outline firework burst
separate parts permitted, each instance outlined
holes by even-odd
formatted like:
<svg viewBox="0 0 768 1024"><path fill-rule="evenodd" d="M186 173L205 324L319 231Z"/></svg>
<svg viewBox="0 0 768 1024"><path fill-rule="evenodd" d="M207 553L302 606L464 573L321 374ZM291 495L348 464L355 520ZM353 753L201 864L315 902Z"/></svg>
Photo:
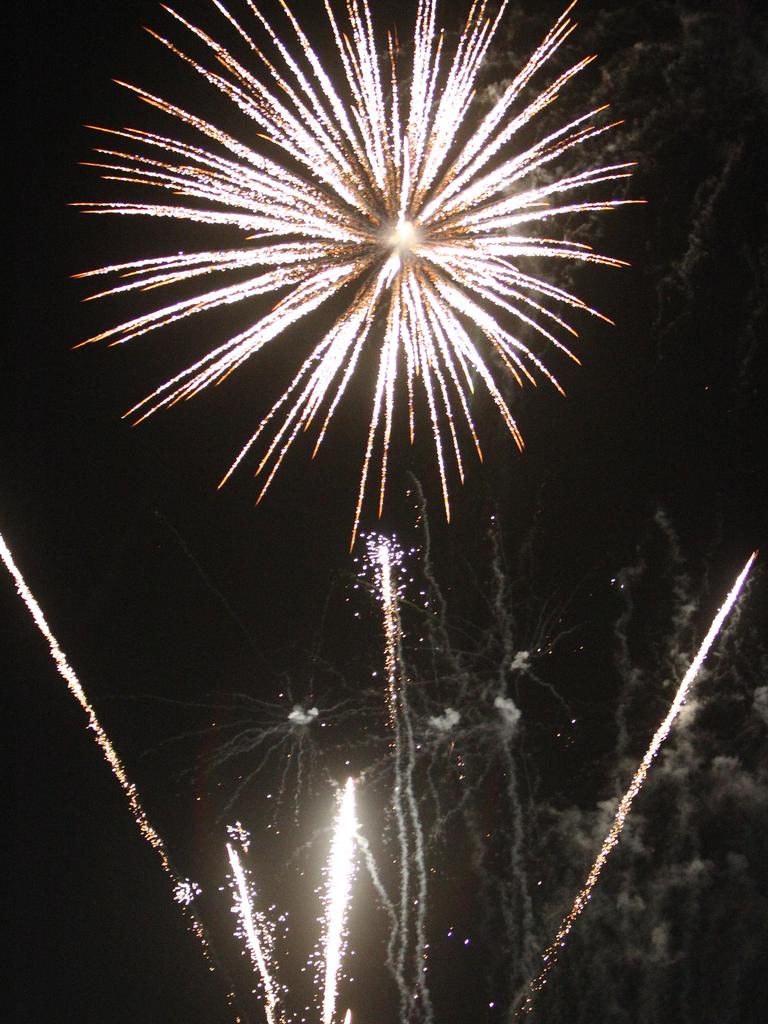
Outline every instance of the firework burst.
<svg viewBox="0 0 768 1024"><path fill-rule="evenodd" d="M272 341L325 305L338 317L319 339L234 461L224 481L259 440L265 445L256 473L262 477L261 499L296 437L317 420L316 452L368 344L378 348L378 365L354 519L354 544L369 475L378 472L378 513L384 501L398 381L405 381L411 442L414 436L417 383L425 398L448 518L450 463L464 481L463 445L468 441L483 456L468 401L478 381L488 390L518 448L524 446L519 428L491 366L500 363L519 384L543 378L563 390L534 349L546 343L578 362L561 337L577 335L562 311L597 313L576 296L525 270L532 258L622 265L583 244L552 236L563 216L613 208L626 200L586 200L591 187L629 176L630 163L610 164L554 178L548 166L607 131L601 106L563 124L525 150L515 149L515 139L594 58L586 57L559 74L526 103L522 93L575 28L567 9L490 108L474 104L479 74L506 5L491 17L486 0L474 0L454 47L436 25L436 0L418 0L411 58L405 62L392 35L383 54L377 46L368 0L346 0L348 24L343 30L327 0L324 4L340 65L336 84L283 0L293 51L250 0L245 0L254 30L266 35L271 56L259 49L250 31L218 0L212 2L250 52L259 74L169 7L168 12L215 61L214 71L159 35L155 37L231 101L250 122L248 144L203 118L132 85L127 88L195 135L197 142L137 129L105 130L120 148L96 150L106 178L159 191L160 199L79 204L88 212L147 216L228 228L240 238L231 249L179 253L100 268L79 276L116 275L120 281L98 295L144 291L185 282L200 282L199 293L151 310L87 340L120 343L204 311L265 297L269 310L147 396L127 413L141 419L219 382Z"/></svg>

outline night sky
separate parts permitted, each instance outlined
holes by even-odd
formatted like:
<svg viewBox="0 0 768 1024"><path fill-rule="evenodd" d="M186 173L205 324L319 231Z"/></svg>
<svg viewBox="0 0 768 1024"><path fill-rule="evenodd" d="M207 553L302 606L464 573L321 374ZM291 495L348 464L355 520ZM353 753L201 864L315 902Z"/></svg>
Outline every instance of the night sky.
<svg viewBox="0 0 768 1024"><path fill-rule="evenodd" d="M639 162L624 195L648 201L571 227L571 236L632 264L630 268L552 269L554 283L573 289L616 323L579 320L581 368L551 357L568 399L544 385L509 394L527 445L519 456L486 394L472 404L487 459L471 460L446 525L426 421L412 450L397 427L386 510L377 528L372 501L362 521L420 549L407 562L412 602L425 586L423 490L436 584L445 600L450 651L434 659L418 606L406 618L408 669L423 686L425 715L451 704L448 666L468 672L467 728L449 754L438 745L422 779L425 822L435 823L425 781L437 779L447 807L456 794L458 750L479 781L471 812L442 831L428 855L435 904L428 914L436 1024L505 1021L504 998L552 936L597 850L604 828L710 619L750 552L765 543L766 396L768 21L757 2L579 2L579 29L562 58L601 55L556 104L564 120L605 101L624 122L590 159ZM146 393L234 331L225 312L120 346L71 347L133 314L130 298L82 304L89 288L71 275L101 264L208 244L162 224L83 216L69 203L123 195L86 166L95 140L84 124L156 126L164 122L111 80L135 82L245 134L250 128L140 29L169 30L169 19L156 2L30 3L19 10L10 64L19 126L6 143L15 169L11 255L10 414L2 464L0 528L184 874L201 879L224 963L240 986L244 1020L264 1020L246 993L225 892L224 826L238 818L253 832L250 865L265 894L290 912L290 932L276 943L286 982L296 977L317 936L312 890L320 881L337 783L383 755L373 672L382 672L380 623L347 549L373 383L365 361L316 460L299 443L261 506L247 466L220 492L215 483L290 376L312 338L296 330L211 391L132 430L119 415ZM764 949L768 946L768 708L765 571L759 561L747 598L636 808L631 826L531 1020L542 1023L747 1024L768 1018ZM15 872L7 875L16 920L10 931L18 1022L231 1022L220 975L211 976L149 850L25 609L2 579L7 724ZM234 716L233 692L277 706L342 701L354 711L310 743L316 758L295 811L290 773L282 806L274 810L283 765L274 759L224 812L249 759L210 768L221 736L209 703ZM534 896L525 956L499 925L494 902L504 883L503 851L519 837L505 810L500 756L479 716L504 658L492 601L501 576L517 651L541 649L530 674L508 682L522 717L513 753L523 811L523 858ZM386 926L362 867L349 937L357 962L344 992L357 1024L397 1024L396 1004L381 952ZM511 3L483 82L485 96L529 54L561 9L558 4ZM411 4L373 3L380 35L394 22L407 38ZM217 31L207 0L180 0L179 10ZM382 783L371 783L366 828L381 830ZM499 844L479 861L472 830L489 827ZM293 4L311 33L321 5ZM465 5L442 3L448 28L457 27Z"/></svg>

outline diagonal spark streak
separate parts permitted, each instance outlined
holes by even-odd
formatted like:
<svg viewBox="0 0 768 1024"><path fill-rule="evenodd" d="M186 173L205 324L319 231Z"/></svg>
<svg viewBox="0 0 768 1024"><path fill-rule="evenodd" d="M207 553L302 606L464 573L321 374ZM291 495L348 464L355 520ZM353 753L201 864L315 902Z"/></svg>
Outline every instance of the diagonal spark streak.
<svg viewBox="0 0 768 1024"><path fill-rule="evenodd" d="M659 726L617 809L610 829L580 891L554 938L542 955L543 969L531 983L529 992L513 1016L518 1017L531 1011L536 993L541 991L576 920L586 907L604 866L613 850L617 845L633 802L644 784L651 766L682 708L691 687L706 658L709 651L737 600L757 556L756 550L748 559L715 617L697 653L680 683L667 715Z"/></svg>
<svg viewBox="0 0 768 1024"><path fill-rule="evenodd" d="M122 790L141 835L156 853L164 871L174 885L174 896L188 918L191 929L200 942L205 956L212 965L214 958L203 924L192 906L192 901L197 890L196 885L177 873L172 864L164 842L151 823L141 801L136 787L127 774L125 767L100 722L77 675L72 668L51 630L41 608L17 566L2 534L0 534L0 557L14 581L17 592L29 611L36 626L47 642L56 668L66 683L69 691L86 714L89 729ZM230 991L228 997L232 1002L235 996Z"/></svg>
<svg viewBox="0 0 768 1024"><path fill-rule="evenodd" d="M265 1013L268 1024L282 1024L284 1017L279 1007L277 986L272 976L264 945L259 936L258 915L254 914L251 896L243 868L235 848L229 842L226 847L236 887L236 903L235 908L241 923L253 964L261 979L265 997Z"/></svg>
<svg viewBox="0 0 768 1024"><path fill-rule="evenodd" d="M596 166L546 182L550 164L596 140L614 124L600 124L604 106L563 124L523 151L514 151L514 138L556 100L563 87L594 58L579 60L527 101L522 93L575 29L569 6L484 116L475 106L478 78L507 3L491 18L486 0L473 1L453 51L436 24L436 0L418 0L410 67L391 34L383 67L367 0L346 0L347 27L339 25L328 0L324 4L338 54L337 86L284 1L280 5L293 37L294 53L251 0L247 8L274 52L268 57L220 0L214 6L261 65L257 75L218 42L168 7L168 12L210 58L215 71L156 33L155 38L237 107L264 144L258 151L203 118L135 86L126 85L139 99L164 113L196 141L139 129L101 130L107 140L94 163L107 179L159 193L157 201L128 200L78 204L88 213L149 217L214 226L240 235L232 248L136 260L85 272L81 277L108 275L119 280L97 296L146 291L195 281L199 292L132 318L87 340L117 344L213 309L265 298L268 311L145 397L128 414L144 418L221 381L266 346L317 311L333 321L242 449L221 484L257 443L272 432L255 473L263 478L260 501L296 438L318 417L316 452L367 342L380 350L352 533L354 545L369 478L378 460L379 514L385 498L397 381L406 383L411 441L418 381L426 399L446 515L450 519L449 478L452 466L463 481L462 433L481 454L468 402L476 379L484 384L519 449L523 438L490 366L500 362L519 384L542 377L561 390L556 378L519 334L525 329L576 359L540 319L577 334L549 303L600 316L581 299L522 269L531 258L623 266L623 262L597 253L587 245L541 234L542 227L577 213L611 210L632 200L582 198L585 190L630 176L631 163Z"/></svg>

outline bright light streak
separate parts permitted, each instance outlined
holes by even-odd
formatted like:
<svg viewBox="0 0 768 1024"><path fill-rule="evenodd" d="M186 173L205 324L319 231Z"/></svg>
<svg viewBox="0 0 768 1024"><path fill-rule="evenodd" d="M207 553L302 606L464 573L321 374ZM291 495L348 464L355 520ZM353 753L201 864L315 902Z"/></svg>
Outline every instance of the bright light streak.
<svg viewBox="0 0 768 1024"><path fill-rule="evenodd" d="M65 681L70 692L84 711L87 718L87 725L126 798L132 814L142 836L158 855L161 865L173 884L174 898L186 914L192 930L200 941L205 955L210 961L212 956L203 925L192 908L195 896L201 891L195 883L176 873L171 864L165 844L150 822L141 802L135 785L128 776L125 767L102 726L78 678L53 634L37 601L24 580L1 533L0 535L0 556L14 581L17 592L27 607L36 625L48 644L51 656L59 673Z"/></svg>
<svg viewBox="0 0 768 1024"><path fill-rule="evenodd" d="M235 908L241 923L253 964L261 978L265 999L265 1012L268 1024L275 1024L284 1020L278 1004L278 990L270 969L266 948L266 943L261 940L259 932L264 930L259 917L254 911L248 885L243 868L236 851L229 842L226 847L236 887L236 903Z"/></svg>
<svg viewBox="0 0 768 1024"><path fill-rule="evenodd" d="M387 679L387 695L390 724L394 730L397 716L398 684L398 650L400 642L400 628L398 598L398 588L394 580L393 572L402 560L402 554L394 543L382 537L373 536L367 539L376 571L379 597L382 611L385 637L385 667Z"/></svg>
<svg viewBox="0 0 768 1024"><path fill-rule="evenodd" d="M544 965L540 973L531 983L529 992L514 1016L526 1014L532 1009L535 995L542 988L576 920L585 908L607 860L617 844L633 802L643 785L653 761L667 737L675 720L682 709L689 691L712 645L739 596L757 555L756 551L750 556L713 621L697 653L680 683L669 711L655 733L643 758L618 806L612 825L590 870L586 880L553 940L542 955Z"/></svg>
<svg viewBox="0 0 768 1024"><path fill-rule="evenodd" d="M354 780L350 778L347 782L341 798L336 819L328 869L328 878L326 894L325 957L325 978L322 1015L323 1024L332 1024L336 1007L338 979L343 952L346 921L355 866L354 852L358 826L356 817ZM346 1020L352 1019L348 1010Z"/></svg>
<svg viewBox="0 0 768 1024"><path fill-rule="evenodd" d="M467 444L483 457L469 405L476 382L483 384L519 449L523 438L492 368L501 365L520 385L542 379L563 390L535 351L542 341L578 362L561 338L578 333L563 317L574 311L604 318L580 298L526 271L532 260L625 265L558 234L557 225L577 214L611 210L632 200L588 198L595 190L630 176L630 162L601 164L576 173L552 172L563 156L590 146L609 129L603 105L564 122L521 152L513 144L593 58L583 58L531 93L527 87L574 30L570 4L490 109L478 109L479 76L506 4L490 17L487 0L474 1L452 51L436 20L436 0L417 0L413 46L401 49L390 35L388 63L376 39L368 0L346 0L347 25L339 25L329 2L324 5L337 51L336 85L283 0L295 54L251 1L247 5L273 56L262 50L219 0L214 4L247 48L258 55L257 72L170 8L165 9L216 64L212 70L163 37L155 38L234 104L249 123L245 138L263 140L256 150L207 120L134 86L125 87L183 127L183 138L136 129L107 130L95 164L107 178L137 190L155 189L156 202L141 199L80 204L86 212L189 222L233 233L233 245L217 251L182 252L103 267L79 276L117 276L118 282L93 296L146 293L192 281L200 289L89 338L119 343L215 308L264 301L264 311L254 321L152 392L129 411L141 419L216 384L292 327L330 304L338 306L296 374L236 457L227 477L259 441L267 448L255 472L262 477L261 500L295 439L317 421L316 451L358 365L364 345L377 346L378 362L354 519L353 543L375 454L378 450L379 514L384 497L397 388L404 381L412 440L414 432L414 395L420 388L428 413L446 515L450 519L449 471L464 479L463 449Z"/></svg>

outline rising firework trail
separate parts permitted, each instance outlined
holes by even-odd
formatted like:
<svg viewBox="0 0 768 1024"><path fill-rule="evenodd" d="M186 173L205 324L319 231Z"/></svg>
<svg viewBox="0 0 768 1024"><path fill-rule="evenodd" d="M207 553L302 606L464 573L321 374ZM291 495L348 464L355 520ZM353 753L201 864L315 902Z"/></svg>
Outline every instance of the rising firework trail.
<svg viewBox="0 0 768 1024"><path fill-rule="evenodd" d="M206 52L215 70L159 35L151 34L236 106L262 141L258 151L200 116L133 85L125 88L173 119L184 137L139 129L101 130L116 148L99 148L97 163L105 178L160 193L160 199L80 203L85 212L166 219L220 227L239 236L231 248L182 252L107 266L79 275L117 277L120 281L93 296L142 293L166 286L200 284L198 292L136 316L87 340L117 344L210 310L264 297L267 312L149 394L126 414L141 419L217 383L308 316L326 316L327 327L234 461L224 481L258 441L265 446L255 474L262 474L261 500L294 440L317 420L316 452L367 346L377 347L378 361L352 533L354 543L369 475L378 464L378 513L382 513L398 383L405 382L411 442L414 437L417 382L426 401L446 516L450 519L449 462L463 482L465 441L483 457L469 403L476 381L485 386L519 449L522 435L491 367L501 363L519 384L544 379L563 392L556 378L521 335L524 330L578 363L579 359L561 339L578 333L563 317L576 311L601 317L581 299L524 269L532 261L571 261L618 267L624 263L557 235L557 224L573 215L612 210L630 200L585 198L595 187L629 177L631 163L614 163L553 177L552 166L615 126L604 122L605 105L565 121L524 150L513 143L594 58L588 56L567 68L525 101L523 93L576 27L568 7L489 110L475 104L479 76L507 3L492 18L486 0L474 0L452 52L436 21L436 0L418 0L410 66L406 66L394 36L388 36L388 58L381 62L368 0L347 0L348 26L340 26L328 0L325 8L337 52L338 75L329 74L286 3L281 2L291 42L287 44L252 2L247 2L254 29L268 39L269 56L220 0L213 4L259 67L258 75L216 40L168 7L167 12L187 31L190 46Z"/></svg>
<svg viewBox="0 0 768 1024"><path fill-rule="evenodd" d="M617 844L634 800L644 784L653 761L667 737L707 656L710 649L737 600L757 556L756 550L747 561L714 619L697 653L680 683L667 715L659 726L617 809L610 829L580 891L553 940L542 955L543 967L538 976L531 982L529 992L517 1010L512 1013L513 1019L530 1012L534 1004L535 995L542 989L575 922L587 905L604 866Z"/></svg>
<svg viewBox="0 0 768 1024"><path fill-rule="evenodd" d="M356 816L354 779L349 778L340 797L328 865L325 899L325 926L323 940L324 964L324 980L322 1000L322 1024L333 1024L335 1019L339 976L344 949L346 926L355 867L355 847L358 840L358 825ZM237 851L231 842L226 847L231 869L235 903L233 909L238 918L240 932L245 941L253 966L261 981L265 999L264 1008L268 1024L285 1024L285 1014L280 1003L280 988L275 978L272 962L272 935L262 915L254 910L253 895ZM242 827L238 825L230 830L231 835L242 835Z"/></svg>
<svg viewBox="0 0 768 1024"><path fill-rule="evenodd" d="M182 907L191 929L200 942L205 956L212 968L215 961L205 928L194 908L194 900L200 891L198 885L177 873L173 867L165 844L151 823L144 808L135 785L128 776L125 767L100 722L79 679L69 663L51 630L40 606L24 580L1 533L0 536L0 556L14 581L17 592L27 607L37 627L49 645L50 653L58 671L65 681L70 692L86 714L88 727L122 790L141 835L157 854L163 869L173 885L174 899ZM231 990L227 995L230 1003L234 1002L234 994Z"/></svg>
<svg viewBox="0 0 768 1024"><path fill-rule="evenodd" d="M339 973L343 951L345 930L354 870L354 853L357 830L354 781L349 778L340 800L328 868L324 954L325 965L322 1016L323 1024L332 1024L335 1015Z"/></svg>
<svg viewBox="0 0 768 1024"><path fill-rule="evenodd" d="M268 1024L284 1024L285 1019L278 1001L278 987L274 979L269 961L270 938L259 915L254 912L252 899L245 873L237 853L233 845L228 843L226 848L232 872L236 900L234 909L237 914L253 965L260 978L264 993L264 1009Z"/></svg>

